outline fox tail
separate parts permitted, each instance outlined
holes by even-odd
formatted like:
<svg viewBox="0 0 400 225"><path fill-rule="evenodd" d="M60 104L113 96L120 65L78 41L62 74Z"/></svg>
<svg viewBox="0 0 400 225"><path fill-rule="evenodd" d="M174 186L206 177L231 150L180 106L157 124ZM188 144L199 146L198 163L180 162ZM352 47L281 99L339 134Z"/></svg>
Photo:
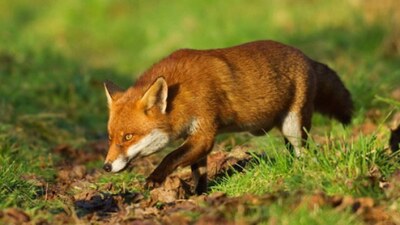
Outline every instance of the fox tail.
<svg viewBox="0 0 400 225"><path fill-rule="evenodd" d="M352 118L353 110L353 102L351 98L351 95L347 88L346 88L336 72L329 68L327 65L314 61L313 66L316 73L316 79L317 87L316 94L314 102L315 111L327 116L331 117L337 120L346 125L350 123Z"/></svg>

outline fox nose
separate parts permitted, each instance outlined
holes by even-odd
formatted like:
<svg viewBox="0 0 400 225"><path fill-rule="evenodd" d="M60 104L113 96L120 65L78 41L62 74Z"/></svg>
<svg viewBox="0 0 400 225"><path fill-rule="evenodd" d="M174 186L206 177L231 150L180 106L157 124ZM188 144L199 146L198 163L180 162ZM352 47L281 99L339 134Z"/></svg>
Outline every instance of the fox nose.
<svg viewBox="0 0 400 225"><path fill-rule="evenodd" d="M112 165L109 163L105 163L107 164L104 164L103 168L106 172L110 172L112 168Z"/></svg>

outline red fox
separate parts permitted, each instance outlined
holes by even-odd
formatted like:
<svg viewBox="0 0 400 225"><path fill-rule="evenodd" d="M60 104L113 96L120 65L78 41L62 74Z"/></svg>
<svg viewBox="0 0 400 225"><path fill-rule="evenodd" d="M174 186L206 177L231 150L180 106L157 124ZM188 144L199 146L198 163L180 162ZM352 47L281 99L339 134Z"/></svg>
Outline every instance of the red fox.
<svg viewBox="0 0 400 225"><path fill-rule="evenodd" d="M336 119L345 125L351 121L353 105L350 94L336 73L327 66L309 58L298 49L273 41L257 41L228 48L205 50L182 49L174 52L154 65L137 80L135 85L124 91L109 81L104 82L109 109L108 133L110 147L105 161L104 170L108 172L118 172L124 169L130 160L152 154L161 150L174 140L181 138L185 140L179 148L167 155L147 179L146 186L153 187L158 185L178 167L191 166L192 172L195 182L195 191L199 194L207 191L207 155L212 150L215 138L218 133L247 131L255 135L262 135L275 127L281 131L287 144L292 146L296 155L300 155L303 144L311 127L312 113L316 111Z"/></svg>

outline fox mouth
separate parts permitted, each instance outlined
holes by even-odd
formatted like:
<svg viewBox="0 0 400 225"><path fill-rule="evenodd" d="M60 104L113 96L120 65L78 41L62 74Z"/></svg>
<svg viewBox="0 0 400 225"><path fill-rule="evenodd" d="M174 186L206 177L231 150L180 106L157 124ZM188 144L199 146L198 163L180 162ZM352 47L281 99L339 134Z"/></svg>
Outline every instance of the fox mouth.
<svg viewBox="0 0 400 225"><path fill-rule="evenodd" d="M111 163L105 163L103 167L103 169L107 172L119 173L124 171L128 168L131 163L132 162L139 158L141 158L141 156L139 154L131 158L125 157L119 157Z"/></svg>
<svg viewBox="0 0 400 225"><path fill-rule="evenodd" d="M126 169L130 161L128 158L121 156L120 156L111 163L105 163L104 167L103 167L106 172L110 172L117 173L122 171Z"/></svg>

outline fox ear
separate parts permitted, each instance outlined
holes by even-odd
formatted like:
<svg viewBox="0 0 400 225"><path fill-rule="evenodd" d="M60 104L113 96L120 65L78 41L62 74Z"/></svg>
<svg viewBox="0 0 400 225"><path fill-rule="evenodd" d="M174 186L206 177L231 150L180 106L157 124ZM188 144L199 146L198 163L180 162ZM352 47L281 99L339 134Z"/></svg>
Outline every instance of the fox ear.
<svg viewBox="0 0 400 225"><path fill-rule="evenodd" d="M110 107L113 101L114 101L122 94L123 90L112 82L108 80L107 79L104 83L105 92L107 97L108 104Z"/></svg>
<svg viewBox="0 0 400 225"><path fill-rule="evenodd" d="M167 83L163 77L159 77L150 87L145 93L141 99L142 104L144 105L144 109L147 110L153 107L153 106L157 106L163 114L166 112L167 103L168 89Z"/></svg>

